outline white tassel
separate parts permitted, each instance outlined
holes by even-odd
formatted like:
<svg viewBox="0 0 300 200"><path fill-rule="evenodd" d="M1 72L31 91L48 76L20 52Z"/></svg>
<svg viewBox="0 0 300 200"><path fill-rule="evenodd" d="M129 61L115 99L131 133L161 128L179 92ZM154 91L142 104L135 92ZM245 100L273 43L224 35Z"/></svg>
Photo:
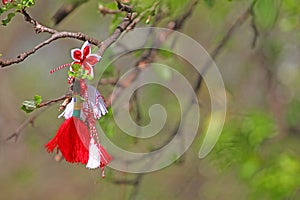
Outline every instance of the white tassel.
<svg viewBox="0 0 300 200"><path fill-rule="evenodd" d="M89 158L88 162L86 166L86 168L93 169L100 167L100 152L96 144L95 143L94 139L93 138L90 140L89 151Z"/></svg>
<svg viewBox="0 0 300 200"><path fill-rule="evenodd" d="M108 113L104 100L98 90L94 87L90 85L88 85L88 90L89 106L93 111L95 119L99 119L104 115L107 113ZM84 105L84 107L87 107L87 105Z"/></svg>
<svg viewBox="0 0 300 200"><path fill-rule="evenodd" d="M108 112L104 100L99 92L95 87L88 85L88 102L83 102L83 103L82 109L88 109L88 106L91 110L92 109L94 116L95 119L99 119ZM65 119L72 117L73 112L73 108L74 100L72 97L72 101L69 102L71 103L68 103L65 109L58 117L59 118L61 118L63 115ZM86 117L83 110L82 110L80 116L83 121L85 121Z"/></svg>
<svg viewBox="0 0 300 200"><path fill-rule="evenodd" d="M73 106L74 102L73 101L73 97L72 100L71 99L70 103L68 103L65 109L58 117L59 118L61 118L63 115L65 119L67 119L71 117L72 117L73 111Z"/></svg>

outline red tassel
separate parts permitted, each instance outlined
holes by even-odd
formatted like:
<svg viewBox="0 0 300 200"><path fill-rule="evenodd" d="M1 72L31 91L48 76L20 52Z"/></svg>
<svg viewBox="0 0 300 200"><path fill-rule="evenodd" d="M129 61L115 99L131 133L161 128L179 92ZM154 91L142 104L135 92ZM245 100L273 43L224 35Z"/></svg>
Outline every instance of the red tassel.
<svg viewBox="0 0 300 200"><path fill-rule="evenodd" d="M112 159L112 158L105 149L102 145L99 145L100 155L100 167L102 168L109 164Z"/></svg>
<svg viewBox="0 0 300 200"><path fill-rule="evenodd" d="M45 145L49 153L54 151L55 147L56 148L61 151L66 161L72 163L80 163L85 164L88 162L89 154L89 150L88 152L90 138L88 129L86 125L79 119L75 117L71 117L63 122L56 134L54 138Z"/></svg>

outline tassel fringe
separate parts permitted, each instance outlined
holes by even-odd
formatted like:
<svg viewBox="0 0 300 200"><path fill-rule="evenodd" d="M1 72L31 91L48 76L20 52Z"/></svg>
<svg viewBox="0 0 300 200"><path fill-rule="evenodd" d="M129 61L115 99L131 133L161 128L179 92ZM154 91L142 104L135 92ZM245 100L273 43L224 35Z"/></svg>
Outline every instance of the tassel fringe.
<svg viewBox="0 0 300 200"><path fill-rule="evenodd" d="M80 163L85 164L88 162L89 154L88 147L89 149L89 132L87 127L82 121L75 117L71 117L63 122L54 138L48 142L45 146L46 146L48 152L53 152L55 148L61 151L62 155L64 156L65 160L71 163Z"/></svg>

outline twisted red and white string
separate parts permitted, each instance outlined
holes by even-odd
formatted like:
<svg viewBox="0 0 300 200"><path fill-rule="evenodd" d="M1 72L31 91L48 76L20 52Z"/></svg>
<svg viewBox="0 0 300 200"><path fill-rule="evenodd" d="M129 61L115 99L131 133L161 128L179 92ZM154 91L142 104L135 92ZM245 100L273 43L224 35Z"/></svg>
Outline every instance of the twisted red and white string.
<svg viewBox="0 0 300 200"><path fill-rule="evenodd" d="M50 73L51 74L62 69L66 67L68 67L72 65L72 63L68 63L63 65L62 65L58 67L51 70Z"/></svg>
<svg viewBox="0 0 300 200"><path fill-rule="evenodd" d="M84 98L86 102L86 107L83 107L82 109L83 113L85 116L85 122L88 126L90 131L90 137L94 139L96 145L99 150L100 156L103 160L106 157L102 155L101 148L100 140L95 126L96 120L94 117L93 109L91 109L89 102L89 100L87 86L84 80L81 80L80 84L81 90L81 94ZM104 166L101 166L101 162L100 165L102 172L102 177L105 177L104 168ZM99 95L96 98L96 106L99 102L99 99L103 96ZM103 161L106 163L107 161L108 160Z"/></svg>

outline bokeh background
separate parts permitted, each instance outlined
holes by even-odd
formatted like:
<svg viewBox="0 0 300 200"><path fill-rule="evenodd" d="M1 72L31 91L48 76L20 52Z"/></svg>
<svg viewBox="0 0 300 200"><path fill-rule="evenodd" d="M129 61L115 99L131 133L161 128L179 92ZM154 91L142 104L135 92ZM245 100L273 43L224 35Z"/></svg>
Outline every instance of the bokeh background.
<svg viewBox="0 0 300 200"><path fill-rule="evenodd" d="M54 135L63 119L57 119L59 104L53 105L39 115L22 133L17 142L5 140L32 114L27 114L20 110L23 101L30 99L37 93L45 100L58 97L67 92L66 75L65 69L50 76L49 71L53 68L70 62L70 49L81 46L82 42L71 39L62 39L54 42L38 51L23 62L0 70L0 114L0 199L203 199L207 200L220 199L300 199L300 149L299 145L300 117L300 86L299 48L300 40L299 27L300 11L297 0L278 1L274 0L258 0L254 8L256 15L248 18L232 33L215 60L224 80L228 102L226 122L221 137L213 151L206 158L199 160L198 155L210 110L210 100L205 84L200 88L198 95L201 111L201 120L198 134L192 145L184 155L170 166L161 170L143 175L137 184L123 183L116 183L116 180L134 180L136 175L116 171L108 168L105 179L101 178L100 170L91 171L80 165L72 165L64 161L56 162L53 155L47 153L43 145ZM251 1L207 1L201 0L196 6L191 17L187 19L181 31L196 40L210 53L218 46L224 36L235 22L251 6ZM140 89L138 94L142 125L149 123L148 110L151 105L157 103L164 105L169 114L166 126L155 139L140 141L128 136L116 127L111 116L104 118L101 122L113 142L126 149L137 151L147 151L162 144L157 142L164 139L177 124L180 115L176 98L165 88L155 85L149 85ZM51 18L66 1L36 1L36 5L28 10L31 16L43 24L57 29L85 33L102 41L109 36L113 17L107 15L103 17L98 11L98 1L90 0L79 7L59 24L55 26ZM0 26L0 51L2 59L11 59L20 53L31 48L48 37L47 33L35 34L32 26L24 21L21 15L17 15L6 27ZM173 67L187 77L192 83L195 79L195 72L187 63L162 52L155 60ZM118 73L122 74L133 67L132 60L138 60L139 53L133 54L114 64L105 75L113 78ZM185 5L176 11L178 18L190 2L177 0L177 5ZM98 88L106 97L114 87L105 85ZM168 78L168 72L157 72L164 78ZM137 116L133 108L132 115L133 119ZM163 20L159 26L166 25ZM139 26L150 26L143 23ZM253 42L256 38L256 43L253 48ZM259 34L255 35L255 27ZM101 63L96 67L101 68Z"/></svg>

